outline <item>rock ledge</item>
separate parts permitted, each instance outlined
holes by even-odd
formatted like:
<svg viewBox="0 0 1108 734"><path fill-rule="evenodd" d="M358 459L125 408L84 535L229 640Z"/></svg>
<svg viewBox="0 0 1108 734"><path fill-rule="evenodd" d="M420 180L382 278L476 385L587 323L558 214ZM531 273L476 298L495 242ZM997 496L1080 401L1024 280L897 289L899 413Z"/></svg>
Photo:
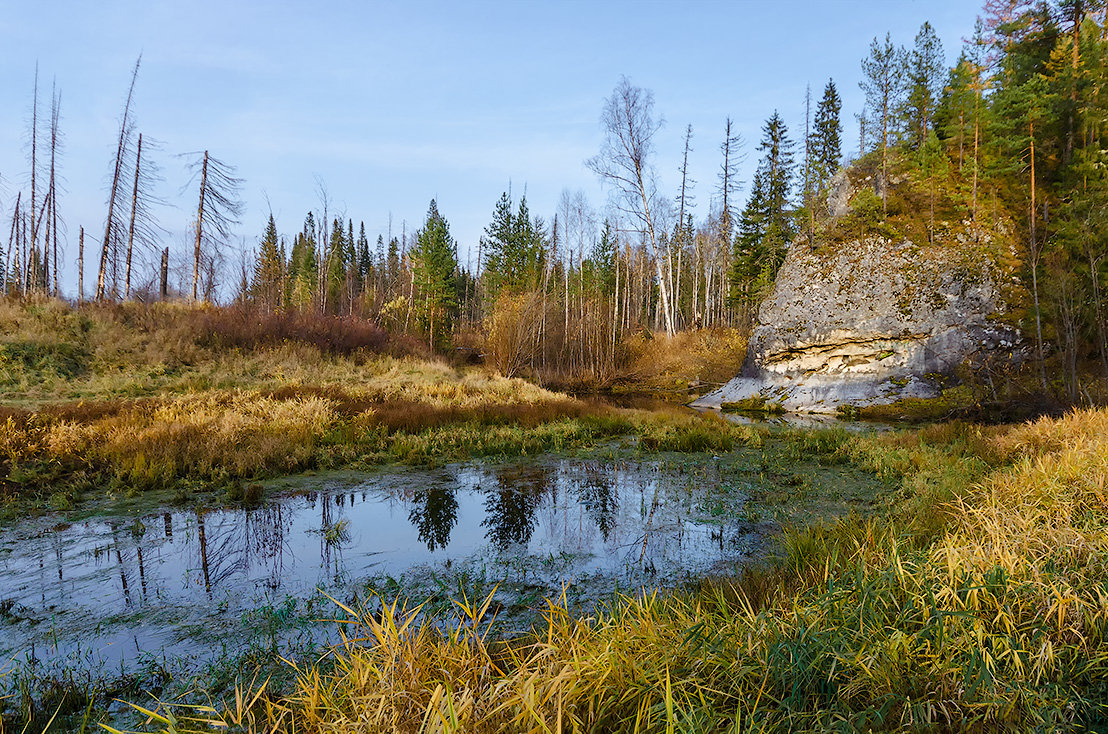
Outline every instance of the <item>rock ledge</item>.
<svg viewBox="0 0 1108 734"><path fill-rule="evenodd" d="M959 244L921 247L908 242L869 238L818 249L803 243L793 245L780 271L771 296L761 306L741 374L719 389L691 403L695 407L720 407L723 403L762 399L793 412L834 413L842 405L864 406L939 395L941 379L962 364L1013 351L1021 339L1017 331L997 320L1004 308L998 285L998 268L985 256L968 254L975 249Z"/></svg>

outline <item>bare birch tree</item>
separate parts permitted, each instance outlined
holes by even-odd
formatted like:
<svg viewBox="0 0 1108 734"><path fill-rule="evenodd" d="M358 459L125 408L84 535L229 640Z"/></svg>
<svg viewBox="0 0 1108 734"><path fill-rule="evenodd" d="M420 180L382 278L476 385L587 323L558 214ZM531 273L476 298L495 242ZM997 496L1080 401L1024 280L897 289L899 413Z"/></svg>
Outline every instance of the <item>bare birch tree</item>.
<svg viewBox="0 0 1108 734"><path fill-rule="evenodd" d="M644 238L650 245L654 261L665 327L669 336L675 333L670 295L655 228L655 211L657 203L656 181L651 159L653 152L652 139L663 123L653 117L653 94L648 90L633 86L626 77L622 77L610 97L606 100L601 119L606 136L600 153L586 161L586 165L612 188L615 206L639 226Z"/></svg>

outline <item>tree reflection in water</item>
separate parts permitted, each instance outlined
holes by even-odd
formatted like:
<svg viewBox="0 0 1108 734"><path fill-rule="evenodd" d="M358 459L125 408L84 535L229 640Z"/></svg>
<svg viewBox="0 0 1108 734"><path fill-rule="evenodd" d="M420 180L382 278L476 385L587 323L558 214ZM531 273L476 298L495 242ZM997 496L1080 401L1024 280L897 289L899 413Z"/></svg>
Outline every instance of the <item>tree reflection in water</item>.
<svg viewBox="0 0 1108 734"><path fill-rule="evenodd" d="M418 531L418 539L427 546L428 551L432 552L439 548L445 548L449 542L451 532L457 521L458 503L454 487L440 487L431 488L415 494L408 518Z"/></svg>
<svg viewBox="0 0 1108 734"><path fill-rule="evenodd" d="M553 484L551 468L543 465L520 465L496 468L494 473L497 486L487 493L485 502L486 516L482 523L487 529L486 537L497 549L503 551L515 544L522 545L529 543L536 524L535 513L544 496Z"/></svg>
<svg viewBox="0 0 1108 734"><path fill-rule="evenodd" d="M608 541L618 503L616 484L617 473L612 468L593 464L586 464L583 468L584 477L570 484L578 493L578 501L584 505L590 517L595 523L604 541Z"/></svg>

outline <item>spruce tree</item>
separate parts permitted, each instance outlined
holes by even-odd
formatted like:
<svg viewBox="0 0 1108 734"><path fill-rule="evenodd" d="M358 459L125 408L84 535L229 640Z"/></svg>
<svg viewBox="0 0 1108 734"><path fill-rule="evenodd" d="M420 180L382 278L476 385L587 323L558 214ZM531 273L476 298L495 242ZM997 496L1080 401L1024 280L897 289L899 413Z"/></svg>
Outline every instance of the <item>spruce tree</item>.
<svg viewBox="0 0 1108 734"><path fill-rule="evenodd" d="M493 301L504 284L510 280L509 271L511 267L514 219L511 200L507 192L503 192L495 206L492 220L485 230L485 235L481 238L482 265L486 282L486 292Z"/></svg>
<svg viewBox="0 0 1108 734"><path fill-rule="evenodd" d="M840 117L842 103L833 80L829 80L824 89L823 96L818 104L812 130L809 148L812 159L810 167L815 180L814 190L818 193L823 193L827 183L838 170L841 159L841 135L842 127Z"/></svg>
<svg viewBox="0 0 1108 734"><path fill-rule="evenodd" d="M591 259L596 272L599 290L602 295L609 296L614 293L615 281L616 237L610 220L605 219L601 232L600 238L595 243L592 250Z"/></svg>
<svg viewBox="0 0 1108 734"><path fill-rule="evenodd" d="M349 251L345 230L340 220L336 218L332 223L330 241L325 259L325 304L328 311L332 313L340 312L344 300Z"/></svg>
<svg viewBox="0 0 1108 734"><path fill-rule="evenodd" d="M432 199L423 227L417 232L414 245L410 253L413 269L413 281L418 319L428 337L429 344L432 348L441 347L444 343L452 325L458 303L456 244L450 234L448 223L438 211L436 201Z"/></svg>
<svg viewBox="0 0 1108 734"><path fill-rule="evenodd" d="M288 285L288 303L302 309L311 305L316 297L318 269L317 250L315 239L315 223L313 214L308 212L302 232L296 235L290 256L287 281Z"/></svg>
<svg viewBox="0 0 1108 734"><path fill-rule="evenodd" d="M750 194L739 218L738 229L734 242L731 270L729 274L730 283L729 296L732 303L740 309L742 325L748 326L754 314L756 298L755 290L759 267L762 256L761 247L765 231L766 205L766 189L764 172L760 165L753 177Z"/></svg>
<svg viewBox="0 0 1108 734"><path fill-rule="evenodd" d="M261 241L254 272L253 282L250 289L252 298L262 307L268 309L277 309L283 305L282 290L284 275L284 261L278 245L278 236L273 215L271 213Z"/></svg>
<svg viewBox="0 0 1108 734"><path fill-rule="evenodd" d="M941 90L945 68L945 58L942 45L929 22L924 22L915 39L915 45L909 57L907 76L907 94L903 115L906 126L906 141L912 149L919 150L927 139L928 132L933 129L933 123L938 96Z"/></svg>
<svg viewBox="0 0 1108 734"><path fill-rule="evenodd" d="M730 275L730 300L740 307L747 321L752 318L757 304L774 280L795 233L790 201L794 175L793 144L789 138L787 128L776 110L763 128L763 137L759 146L762 156L754 177L750 196L740 217L738 232L734 243L733 260Z"/></svg>
<svg viewBox="0 0 1108 734"><path fill-rule="evenodd" d="M374 264L365 229L364 221L360 223L359 233L357 241L357 259L359 272L362 279L367 283L371 283L374 273Z"/></svg>
<svg viewBox="0 0 1108 734"><path fill-rule="evenodd" d="M511 285L518 288L531 289L539 285L544 267L547 245L545 228L540 217L531 217L525 195L520 201L513 223L513 232L512 253L513 261Z"/></svg>
<svg viewBox="0 0 1108 734"><path fill-rule="evenodd" d="M490 298L494 300L501 289L525 290L537 287L541 279L547 250L546 234L543 227L531 217L525 196L520 202L516 212L512 213L512 202L506 191L497 202L492 221L486 228L481 242L486 288Z"/></svg>

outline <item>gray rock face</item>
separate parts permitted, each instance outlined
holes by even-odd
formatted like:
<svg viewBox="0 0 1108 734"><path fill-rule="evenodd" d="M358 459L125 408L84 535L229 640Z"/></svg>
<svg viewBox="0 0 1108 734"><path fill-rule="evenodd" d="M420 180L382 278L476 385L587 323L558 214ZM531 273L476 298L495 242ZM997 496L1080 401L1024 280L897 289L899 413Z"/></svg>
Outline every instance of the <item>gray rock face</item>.
<svg viewBox="0 0 1108 734"><path fill-rule="evenodd" d="M849 213L849 202L852 192L848 174L845 169L841 169L831 178L828 191L827 211L833 217L839 217Z"/></svg>
<svg viewBox="0 0 1108 734"><path fill-rule="evenodd" d="M841 404L866 405L891 402L906 397L931 397L940 394L934 377L951 373L959 365L1000 349L1010 352L1020 338L1017 332L993 320L1002 307L994 266L986 258L966 256L972 248L936 245L922 248L905 241L897 243L873 238L820 249L799 243L791 249L779 273L772 295L762 304L741 374L718 390L694 402L693 406L718 407L723 403L761 397L794 412L833 413Z"/></svg>

